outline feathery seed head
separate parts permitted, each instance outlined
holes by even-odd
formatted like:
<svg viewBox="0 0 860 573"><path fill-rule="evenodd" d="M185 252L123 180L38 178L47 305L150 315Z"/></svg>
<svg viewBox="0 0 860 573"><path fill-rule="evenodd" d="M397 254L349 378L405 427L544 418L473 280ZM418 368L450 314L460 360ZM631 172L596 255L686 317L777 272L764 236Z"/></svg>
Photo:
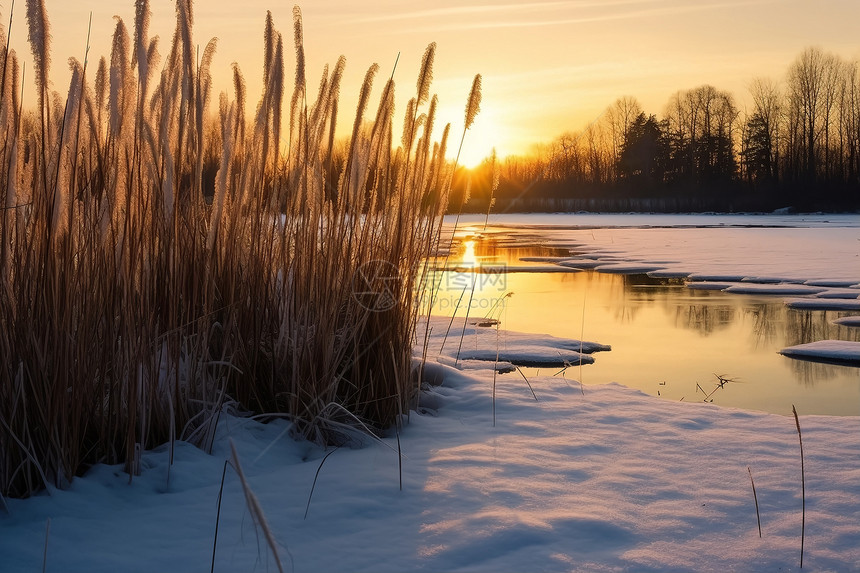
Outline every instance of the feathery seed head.
<svg viewBox="0 0 860 573"><path fill-rule="evenodd" d="M46 11L43 0L26 0L27 12L26 17L28 25L28 36L34 60L36 82L40 89L40 105L45 106L44 98L48 88L48 80L50 64L50 44L51 40L50 29Z"/></svg>
<svg viewBox="0 0 860 573"><path fill-rule="evenodd" d="M432 42L427 47L423 56L421 67L417 82L417 105L419 106L426 102L429 96L429 89L432 81L433 67L433 63L435 55L436 43Z"/></svg>
<svg viewBox="0 0 860 573"><path fill-rule="evenodd" d="M412 136L414 132L415 116L417 106L417 102L415 98L409 100L404 117L404 124L401 142L404 150L408 151L411 145Z"/></svg>
<svg viewBox="0 0 860 573"><path fill-rule="evenodd" d="M465 129L467 130L471 127L480 109L481 97L481 83L482 79L480 74L477 74L474 79L466 107L465 120Z"/></svg>
<svg viewBox="0 0 860 573"><path fill-rule="evenodd" d="M269 76L271 71L272 61L274 57L275 41L275 33L273 21L273 17L271 11L267 11L264 32L264 58L263 81L263 85L266 86L269 81Z"/></svg>
<svg viewBox="0 0 860 573"><path fill-rule="evenodd" d="M303 42L302 15L299 6L295 5L293 9L294 25L294 41L296 53L296 64L295 81L297 90L304 92L306 83L305 64L305 56Z"/></svg>

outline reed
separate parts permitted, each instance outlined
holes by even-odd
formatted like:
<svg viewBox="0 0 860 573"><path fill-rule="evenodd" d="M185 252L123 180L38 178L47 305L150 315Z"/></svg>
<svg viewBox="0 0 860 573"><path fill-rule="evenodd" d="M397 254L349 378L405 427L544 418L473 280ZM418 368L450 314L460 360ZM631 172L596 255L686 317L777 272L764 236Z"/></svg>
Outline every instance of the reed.
<svg viewBox="0 0 860 573"><path fill-rule="evenodd" d="M757 520L758 530L760 538L762 537L761 521L760 519L759 504L757 499L757 495L754 480L751 471L750 467L748 465L748 472L750 477L751 483L752 491L754 498Z"/></svg>
<svg viewBox="0 0 860 573"><path fill-rule="evenodd" d="M132 476L139 451L180 438L208 447L221 409L238 402L251 411L286 415L305 438L336 445L349 440L353 428L374 432L399 422L417 397L419 378L412 374L412 351L422 291L421 262L436 249L453 169L443 155L450 126L444 126L441 142L431 146L436 100L428 94L434 45L427 48L408 121L416 136L396 150L393 141L393 80L386 85L375 121L364 118L377 65L368 70L350 141L339 147L334 136L345 58L324 71L316 101L306 93L301 11L293 10L296 69L288 119L282 120L285 64L283 40L270 13L264 18L264 87L254 114L245 115L246 89L239 65L233 65L233 92L221 94L214 113L210 105L216 42L208 42L197 63L191 0L177 0L175 31L161 67L157 38L149 38L150 9L147 0L136 0L132 33L118 17L109 58L101 58L93 78L85 63L72 62L73 79L65 102L49 93L50 29L43 1L27 0L27 18L40 96L36 111L22 112L17 93L21 82L15 53L1 46L4 74L0 96L0 281L0 496L22 497L50 485L63 487L94 463L123 463ZM465 121L474 121L478 100L473 86Z"/></svg>
<svg viewBox="0 0 860 573"><path fill-rule="evenodd" d="M802 570L803 564L805 533L805 510L806 506L805 485L805 465L803 452L802 435L797 411L794 405L792 405L792 410L796 425L799 441L801 464L802 505L802 527L801 534L800 557L799 566Z"/></svg>

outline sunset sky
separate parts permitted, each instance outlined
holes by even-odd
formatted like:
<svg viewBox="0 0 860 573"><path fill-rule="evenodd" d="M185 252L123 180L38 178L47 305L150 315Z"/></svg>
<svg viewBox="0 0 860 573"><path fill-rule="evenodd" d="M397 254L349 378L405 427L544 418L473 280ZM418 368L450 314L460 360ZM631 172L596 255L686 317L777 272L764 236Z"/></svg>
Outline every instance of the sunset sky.
<svg viewBox="0 0 860 573"><path fill-rule="evenodd" d="M442 120L452 122L452 135L460 138L464 107L474 74L483 74L483 109L467 138L463 162L474 164L495 146L500 155L526 152L535 144L548 141L566 131L578 130L597 118L608 105L622 95L636 96L647 112L660 115L671 93L706 83L734 93L741 108L746 102L747 84L758 75L781 80L791 61L807 46L817 46L850 59L860 57L860 1L851 0L596 0L464 3L452 0L422 1L384 0L317 0L302 4L308 82L313 94L325 62L333 64L342 53L348 61L341 95L342 132L352 122L345 110L352 110L364 73L374 61L381 66L374 94L378 95L400 51L401 57L396 71L398 119L415 88L415 79L424 49L432 40L438 43L432 91L439 94ZM220 40L214 66L218 92L227 89L231 62L238 62L248 82L250 102L259 99L262 62L262 31L267 8L273 12L276 27L284 34L288 77L293 75L292 3L266 0L210 1L195 3L195 41L203 47L213 35ZM67 91L66 58L83 57L89 12L93 12L91 62L108 53L116 13L133 27L134 2L46 0L53 34L53 89ZM160 52L166 55L173 27L174 1L153 0L152 34L161 35ZM11 32L13 47L28 60L28 82L32 81L24 1L17 1ZM9 2L5 1L0 14L8 24Z"/></svg>

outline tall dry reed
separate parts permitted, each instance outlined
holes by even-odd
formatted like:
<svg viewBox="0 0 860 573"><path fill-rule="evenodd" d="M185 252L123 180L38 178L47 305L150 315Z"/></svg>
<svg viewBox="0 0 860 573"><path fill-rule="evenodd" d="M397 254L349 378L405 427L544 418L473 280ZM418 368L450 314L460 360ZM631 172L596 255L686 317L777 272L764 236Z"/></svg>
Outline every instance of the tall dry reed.
<svg viewBox="0 0 860 573"><path fill-rule="evenodd" d="M49 91L49 21L42 1L27 0L27 18L39 97L36 111L21 112L17 57L3 47L0 107L0 281L0 494L24 497L48 485L63 486L94 463L124 463L131 479L138 466L140 451L177 438L210 447L215 423L225 404L239 403L255 412L289 416L300 434L323 443L344 442L357 427L372 431L398 423L419 390L412 368L412 347L421 293L420 262L435 249L452 173L444 153L450 126L445 126L441 142L432 145L436 99L428 94L434 46L428 47L399 148L394 148L393 81L386 83L375 120L364 119L377 67L367 70L350 142L341 148L334 137L344 58L325 70L315 99L306 85L301 14L297 7L292 15L296 70L287 120L282 114L286 75L283 40L270 13L265 20L263 90L254 115L245 116L246 89L240 67L233 65L233 94L220 94L218 109L209 109L216 41L210 41L196 62L191 0L176 0L176 29L163 58L158 39L149 37L150 2L137 0L132 34L118 17L109 58L101 58L93 78L87 66L71 60L73 79L65 99ZM468 108L476 113L479 96L473 87Z"/></svg>

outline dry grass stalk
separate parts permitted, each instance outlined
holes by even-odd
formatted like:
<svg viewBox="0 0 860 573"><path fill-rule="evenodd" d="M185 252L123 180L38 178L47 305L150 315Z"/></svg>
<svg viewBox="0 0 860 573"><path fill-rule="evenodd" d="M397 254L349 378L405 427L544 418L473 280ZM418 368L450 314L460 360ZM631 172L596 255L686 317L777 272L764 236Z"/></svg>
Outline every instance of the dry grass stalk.
<svg viewBox="0 0 860 573"><path fill-rule="evenodd" d="M425 53L414 105L407 116L411 128L423 127L418 145L392 150L393 82L385 86L375 121L362 127L376 65L368 71L351 140L340 148L334 140L344 57L323 77L316 103L307 104L300 11L294 10L293 28L297 62L287 156L281 153L281 111L284 88L283 41L270 14L265 18L263 91L254 115L245 118L246 89L239 66L233 65L234 94L221 96L217 124L207 119L216 42L209 42L195 65L192 1L176 1L176 28L160 73L157 40L149 37L149 3L136 0L133 35L118 17L109 59L101 58L94 78L76 61L66 103L48 98L50 57L47 13L39 0L27 0L27 15L41 101L36 112L21 113L17 58L0 44L4 72L0 87L0 281L0 496L27 496L49 484L63 486L94 463L124 463L133 474L137 452L177 438L208 445L222 405L237 402L258 412L283 412L305 437L332 444L349 439L349 428L381 429L399 421L419 389L412 373L412 347L422 292L423 260L436 250L452 172L445 156L449 126L438 145L430 145L437 99L428 97L433 49ZM474 87L469 108L476 112ZM364 281L356 295L356 276Z"/></svg>
<svg viewBox="0 0 860 573"><path fill-rule="evenodd" d="M750 477L753 495L754 495L754 499L756 511L758 530L760 538L762 537L762 533L760 516L759 507L756 490L753 477L751 473L750 467L748 465L748 472Z"/></svg>
<svg viewBox="0 0 860 573"><path fill-rule="evenodd" d="M792 404L792 410L796 424L800 446L801 466L802 490L802 530L801 537L800 560L800 567L802 570L803 564L804 547L805 537L805 472L805 465L803 451L802 437L801 428L799 422L799 418L795 406Z"/></svg>
<svg viewBox="0 0 860 573"><path fill-rule="evenodd" d="M254 522L262 530L267 543L274 557L277 568L280 573L284 571L280 558L278 550L278 546L273 533L268 524L261 506L258 499L251 489L238 458L238 454L234 443L231 438L230 442L232 458L231 463L235 470L239 478L245 496L246 504Z"/></svg>

